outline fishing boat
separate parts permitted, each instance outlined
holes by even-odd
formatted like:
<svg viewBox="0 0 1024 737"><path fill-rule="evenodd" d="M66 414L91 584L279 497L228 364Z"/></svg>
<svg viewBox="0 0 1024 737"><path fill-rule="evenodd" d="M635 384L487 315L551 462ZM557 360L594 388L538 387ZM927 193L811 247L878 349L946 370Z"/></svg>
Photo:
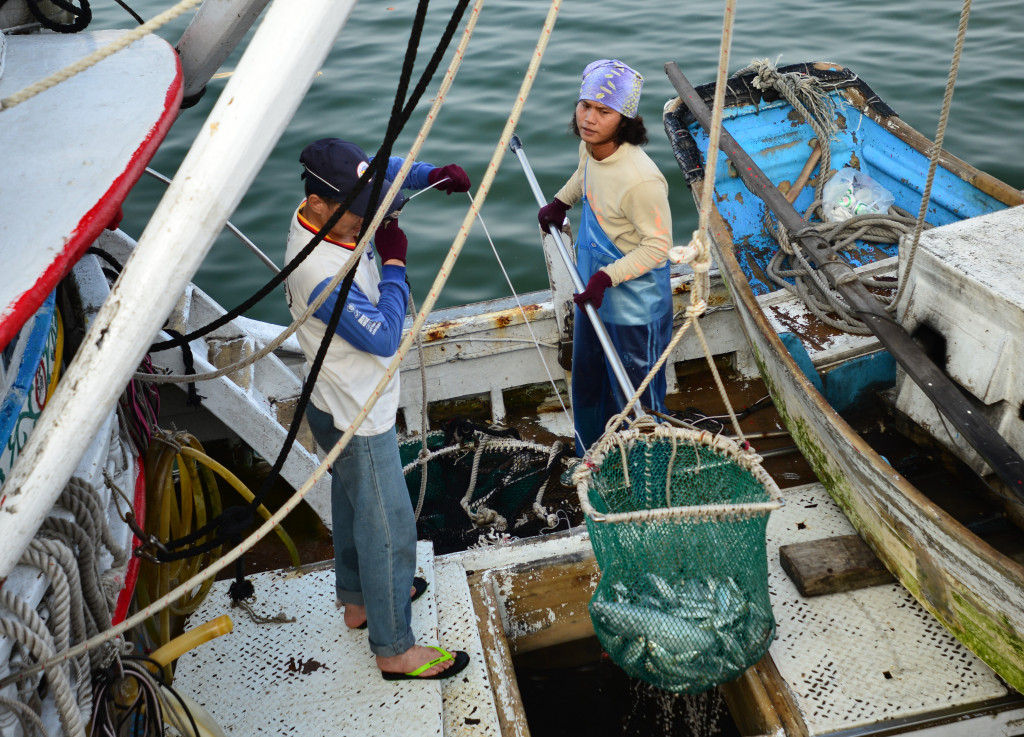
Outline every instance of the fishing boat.
<svg viewBox="0 0 1024 737"><path fill-rule="evenodd" d="M360 633L345 629L334 606L329 561L307 561L250 575L256 599L235 601L228 581L211 578L236 560L242 548L170 571L151 560L168 533L161 512L182 510L167 526L182 525L197 445L180 433L161 434L148 464L125 416L139 413L148 429L154 373L176 375L177 386L160 386L160 424L243 443L268 461L278 456L294 427L297 441L281 459L281 476L297 491L242 546L252 546L304 502L329 525L324 456L295 422L301 355L294 340L280 341L281 328L232 316L191 283L192 276L304 94L355 3L310 0L298 19L285 2L271 5L139 242L116 229L116 210L183 105L195 100L214 71L268 4L263 0L206 1L175 51L150 36L77 73L78 85L126 52L128 63L93 83L97 97L137 75L150 78L131 117L146 135L127 145L127 156L104 155L109 171L80 156L54 166L80 183L89 196L62 211L53 249L16 281L39 300L29 304L15 294L4 368L4 421L16 415L0 504L0 558L5 628L17 619L52 629L50 647L16 646L4 635L2 733L81 734L103 728L98 705L119 702L131 718L154 715L158 699L179 734L530 734L514 660L594 635L586 605L600 576L585 529L540 495L521 502L534 528L476 524L481 506L458 510L477 545L440 556L437 544L419 543L419 573L432 584L414 612L417 634L470 652L473 663L464 678L445 683L389 685L376 676ZM542 292L433 312L428 305L406 323L423 347L403 359L399 422L414 448L445 415L468 409L484 424L521 426L524 444L545 445L542 461L571 433L571 416L562 399L572 371L558 362L570 337L572 276L558 255L562 235L542 235L551 288ZM781 650L726 690L725 697L743 734L803 734L849 727L936 729L951 719L996 731L1024 715L1024 709L992 672L959 644L938 637L906 645L923 666L899 672L887 651L822 680L840 688L856 669L892 672L907 694L897 704L884 687L871 692L852 719L842 704L814 722L823 689L792 668L770 666L787 658ZM51 582L22 561L40 532L87 516L107 520L112 548L89 564L113 600L110 614L91 609L94 632L66 632L56 625L68 612ZM9 99L53 70L60 55L32 54L50 66L25 72L18 46L86 48L79 60L120 40L127 32L67 36L39 32L26 3L10 0L0 6L0 25L19 29L1 37L0 137L16 113L30 125L49 118L64 81L10 107ZM762 449L787 443L756 376L757 368L721 279L713 274L703 326L714 359L735 374L729 389L744 428ZM670 405L700 424L722 413L711 380L704 395L694 378L708 357L692 340L680 344L670 359ZM837 535L850 531L814 485L770 528L771 552L823 528ZM22 201L31 203L60 182L16 178L37 173L29 151L22 164L2 173L2 247L33 235L17 230ZM872 590L870 608L900 607L909 614L900 628L917 634L935 622L892 584ZM936 694L921 674L953 662L964 683ZM518 452L471 431L457 449L464 458L494 445L508 457ZM215 329L188 341L188 351L150 351L151 345L222 321ZM775 606L797 606L798 595L773 562ZM695 275L679 266L671 279L677 308L684 308ZM182 492L147 508L146 482L158 479ZM88 516L64 496L71 480L96 502ZM790 483L810 481L798 457L781 447ZM832 628L824 613L815 657L830 657ZM797 626L781 625L780 644L806 650ZM189 612L182 636L170 638L170 607ZM139 684L142 701L110 690L127 676ZM110 129L110 105L99 105L92 136ZM869 618L858 618L845 631L881 637ZM857 593L828 600L837 609L865 606ZM154 677L172 665L176 699ZM559 528L553 535L513 539L536 527ZM130 634L132 648L111 649L109 643ZM95 691L84 684L93 668L102 675ZM182 388L205 373L196 384L203 403ZM808 526L812 506L829 520ZM205 488L206 471L195 470L195 489ZM143 646L155 648L146 664L136 658ZM541 33L540 50L551 33L553 13ZM4 155L19 148L18 138L4 140ZM134 586L139 566L144 580L164 582ZM512 123L496 150L506 149ZM188 577L196 566L207 581Z"/></svg>
<svg viewBox="0 0 1024 737"><path fill-rule="evenodd" d="M693 89L677 69L667 68L680 97L666 106L665 129L695 199L708 187L715 188L710 237L715 259L761 373L792 436L835 502L888 569L944 626L1018 690L1024 687L1024 559L1019 542L1019 493L1012 478L1021 450L1019 395L1002 380L1001 357L1012 355L1020 318L1020 269L1013 264L1020 250L1024 213L1022 193L944 151L938 157L926 217L929 229L921 235L916 261L910 256L915 213L922 209L933 144L903 121L857 74L835 64L807 63L767 71L764 65L728 79L721 146L730 160L709 183L702 168L708 147L706 104L714 95L714 84ZM830 174L845 171L870 177L902 212L903 231L875 237L848 220L854 234L838 248L800 260L799 236L841 226L814 207ZM896 343L872 326L873 313L837 287L839 303L799 299L808 282L840 264L867 292L892 295L901 279L892 330L913 336L939 368L925 384L914 374L929 361L921 350L907 363ZM930 389L944 379L955 383L945 396L952 400L966 396L968 416L986 418L997 431L995 443L980 448ZM822 90L815 102L819 118L795 107L785 88L801 81ZM899 446L891 433L883 451L878 446L882 426L899 427L922 446ZM846 332L852 313L859 332Z"/></svg>

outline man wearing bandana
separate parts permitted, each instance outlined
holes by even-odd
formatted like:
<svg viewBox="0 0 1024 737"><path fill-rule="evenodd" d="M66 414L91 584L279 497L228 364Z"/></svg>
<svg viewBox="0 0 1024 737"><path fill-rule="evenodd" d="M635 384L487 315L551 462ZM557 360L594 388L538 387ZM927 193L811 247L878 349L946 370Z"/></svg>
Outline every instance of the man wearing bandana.
<svg viewBox="0 0 1024 737"><path fill-rule="evenodd" d="M667 254L673 243L666 179L641 147L648 141L642 118L636 114L644 78L621 61L604 59L587 65L570 129L580 140L578 168L550 203L539 210L538 220L546 233L551 225L561 227L567 211L579 201L583 205L576 243L577 266L587 288L573 297L575 303L572 375L572 403L577 436L577 454L581 456L600 436L609 418L621 410L627 400L610 370L593 329L581 306L589 301L598 311L633 385L638 387L671 338L672 306ZM665 412L666 379L663 367L641 396L643 406Z"/></svg>

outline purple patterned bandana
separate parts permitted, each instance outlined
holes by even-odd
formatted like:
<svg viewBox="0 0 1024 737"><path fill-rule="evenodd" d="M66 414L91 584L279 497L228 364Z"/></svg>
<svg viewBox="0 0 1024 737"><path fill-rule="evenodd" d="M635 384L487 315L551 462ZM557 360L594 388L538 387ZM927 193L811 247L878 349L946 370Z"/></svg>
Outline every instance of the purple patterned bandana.
<svg viewBox="0 0 1024 737"><path fill-rule="evenodd" d="M579 96L580 100L591 100L604 104L628 118L636 118L643 81L643 76L619 60L602 59L591 63L585 68Z"/></svg>

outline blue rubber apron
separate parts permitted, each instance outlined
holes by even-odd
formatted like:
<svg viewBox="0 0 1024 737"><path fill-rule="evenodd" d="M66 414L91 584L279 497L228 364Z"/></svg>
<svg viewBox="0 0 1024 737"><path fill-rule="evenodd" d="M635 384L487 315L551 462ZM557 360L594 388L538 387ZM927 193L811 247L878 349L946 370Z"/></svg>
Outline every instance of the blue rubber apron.
<svg viewBox="0 0 1024 737"><path fill-rule="evenodd" d="M667 263L634 279L628 280L606 290L598 312L634 388L640 384L671 339L672 311L669 267ZM580 308L575 307L572 376L572 403L576 432L576 452L579 457L603 434L607 421L624 407L627 400L612 372L589 319ZM586 175L585 171L582 217L576 241L577 267L584 284L598 269L623 257L622 253L603 231L586 197ZM641 399L644 406L663 412L666 389L664 366L648 386Z"/></svg>

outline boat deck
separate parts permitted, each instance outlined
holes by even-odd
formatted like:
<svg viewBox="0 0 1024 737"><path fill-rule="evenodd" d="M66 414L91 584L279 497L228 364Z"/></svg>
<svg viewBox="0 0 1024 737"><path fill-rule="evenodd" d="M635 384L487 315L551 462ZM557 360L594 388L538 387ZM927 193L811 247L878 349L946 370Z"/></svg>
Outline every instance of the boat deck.
<svg viewBox="0 0 1024 737"><path fill-rule="evenodd" d="M272 571L251 576L258 595L253 608L267 617L282 613L295 621L284 624L257 624L240 609L229 609L226 581L216 583L203 607L190 618L190 624L206 621L228 610L234 622L234 631L185 655L179 660L174 685L204 705L228 734L249 735L301 734L305 737L399 734L406 735L500 735L463 567L449 564L435 567L430 543L418 544L419 574L431 583L427 593L413 606L413 628L423 644L440 643L449 649L467 650L473 662L461 675L449 680L414 683L383 681L367 644L367 631L347 629L342 621L342 611L334 606L333 568L329 561L297 571ZM444 613L439 616L438 599L444 602Z"/></svg>
<svg viewBox="0 0 1024 737"><path fill-rule="evenodd" d="M422 640L469 652L473 663L463 674L450 680L418 683L386 682L379 677L363 631L347 630L334 604L331 564L317 564L298 571L274 571L252 575L258 596L253 608L268 616L282 612L297 621L275 625L258 624L234 609L235 631L180 658L174 684L206 707L228 734L379 735L482 735L525 734L525 720L508 711L517 708L492 694L518 693L514 684L491 683L515 671L492 665L508 648L494 646L493 632L482 637L477 622L501 622L509 643L517 637L517 624L503 600L510 588L496 596L500 616L477 619L469 574L490 570L497 572L528 564L534 578L545 562L590 556L589 537L579 529L546 540L475 550L434 558L429 543L420 543L420 574L432 582L427 594L413 607L414 628ZM778 546L853 533L852 528L819 483L787 489L787 506L772 515L768 526L769 584L779 632L768 656L735 684L740 689L753 678L775 695L768 721L776 720L786 735L872 734L896 728L931 735L960 735L968 728L980 735L1003 734L1010 721L1024 717L1024 707L1018 698L987 666L961 645L897 583L803 599L779 564ZM226 580L217 584L190 624L206 621L229 610ZM558 610L546 617L557 628Z"/></svg>

